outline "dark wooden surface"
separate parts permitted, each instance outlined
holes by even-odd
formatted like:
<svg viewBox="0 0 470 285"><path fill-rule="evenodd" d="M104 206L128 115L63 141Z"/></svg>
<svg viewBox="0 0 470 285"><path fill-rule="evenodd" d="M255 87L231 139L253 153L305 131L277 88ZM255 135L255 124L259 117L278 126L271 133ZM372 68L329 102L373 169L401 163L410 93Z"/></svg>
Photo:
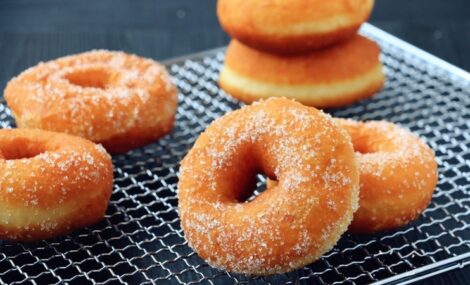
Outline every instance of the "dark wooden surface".
<svg viewBox="0 0 470 285"><path fill-rule="evenodd" d="M9 79L26 68L41 61L72 53L99 48L122 50L157 59L163 59L225 45L229 39L220 29L215 14L215 0L79 0L75 1L55 0L0 0L0 86L2 90ZM377 26L465 70L470 71L470 0L376 0L376 7L370 21ZM470 267L463 269L455 270L415 284L470 284Z"/></svg>

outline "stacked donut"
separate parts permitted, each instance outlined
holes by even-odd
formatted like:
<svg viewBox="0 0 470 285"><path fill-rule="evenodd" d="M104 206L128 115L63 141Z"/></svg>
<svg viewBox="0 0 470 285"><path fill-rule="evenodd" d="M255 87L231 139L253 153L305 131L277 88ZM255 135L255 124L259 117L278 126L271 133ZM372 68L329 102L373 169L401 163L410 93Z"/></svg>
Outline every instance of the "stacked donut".
<svg viewBox="0 0 470 285"><path fill-rule="evenodd" d="M19 128L11 130L5 129L0 130L0 239L29 241L54 237L97 222L103 218L111 195L113 184L113 171L111 159L106 150L113 153L121 153L154 141L172 129L177 103L176 90L163 66L152 60L124 53L99 50L65 57L39 64L23 72L8 83L4 95Z"/></svg>
<svg viewBox="0 0 470 285"><path fill-rule="evenodd" d="M248 103L267 97L285 97L295 99L304 104L321 108L342 106L370 96L382 88L384 80L381 63L379 59L380 49L376 43L356 33L363 22L367 20L373 8L374 0L339 0L335 1L313 0L219 0L217 10L219 21L226 32L233 38L226 52L225 63L220 76L220 86L231 95Z"/></svg>

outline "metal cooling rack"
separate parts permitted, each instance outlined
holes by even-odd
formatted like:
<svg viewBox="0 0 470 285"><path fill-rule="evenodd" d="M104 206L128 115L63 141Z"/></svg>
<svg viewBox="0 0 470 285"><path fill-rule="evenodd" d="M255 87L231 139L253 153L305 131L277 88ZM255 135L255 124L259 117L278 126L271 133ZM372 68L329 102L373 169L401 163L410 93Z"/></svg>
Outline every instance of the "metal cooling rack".
<svg viewBox="0 0 470 285"><path fill-rule="evenodd" d="M345 234L334 249L316 262L302 269L287 274L265 277L251 277L219 271L210 267L189 248L183 237L178 218L176 192L178 165L197 137L211 121L229 111L241 107L240 103L220 90L216 82L223 59L223 49L169 61L167 65L181 93L176 125L172 133L155 144L113 158L115 169L114 193L105 218L101 223L61 238L31 244L0 242L0 284L57 284L61 283L78 284L278 284L361 284L375 282L382 284L407 283L470 264L470 75L367 24L361 32L377 41L383 48L383 60L388 80L383 91L372 98L343 109L332 110L332 115L360 119L386 119L407 127L424 137L437 154L439 166L439 182L431 204L419 220L402 229L375 235L360 236ZM14 126L10 113L3 101L0 105L0 127L6 128Z"/></svg>

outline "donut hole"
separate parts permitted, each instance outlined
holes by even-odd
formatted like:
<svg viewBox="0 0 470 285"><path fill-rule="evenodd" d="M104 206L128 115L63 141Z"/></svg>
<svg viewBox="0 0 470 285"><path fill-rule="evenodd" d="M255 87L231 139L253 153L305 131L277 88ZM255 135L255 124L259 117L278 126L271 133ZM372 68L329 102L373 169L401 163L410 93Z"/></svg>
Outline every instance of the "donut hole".
<svg viewBox="0 0 470 285"><path fill-rule="evenodd" d="M110 83L111 75L107 70L99 68L90 68L88 69L81 69L75 70L69 73L64 76L66 80L68 80L71 84L85 88L91 88L106 89Z"/></svg>
<svg viewBox="0 0 470 285"><path fill-rule="evenodd" d="M264 146L260 144L245 144L230 155L226 159L231 162L234 167L226 168L223 172L219 172L220 177L219 188L224 190L222 195L225 201L230 201L234 203L248 203L252 202L267 192L266 190L272 188L267 185L267 180L277 180L275 173L275 167L274 163L270 163L267 159L265 154L261 153L261 150Z"/></svg>
<svg viewBox="0 0 470 285"><path fill-rule="evenodd" d="M244 203L251 202L268 188L267 181L269 178L265 175L261 173L256 175L256 184L255 188L251 191L246 191L248 192L252 192L246 198L246 196L242 198L240 202Z"/></svg>
<svg viewBox="0 0 470 285"><path fill-rule="evenodd" d="M353 147L355 151L355 152L363 154L373 153L376 152L372 149L371 149L369 145L363 141L354 141L353 139Z"/></svg>
<svg viewBox="0 0 470 285"><path fill-rule="evenodd" d="M22 139L14 139L11 143L7 144L1 146L1 152L0 152L5 160L11 160L28 159L37 156L46 151L45 147L43 144L35 142L34 143L28 140Z"/></svg>
<svg viewBox="0 0 470 285"><path fill-rule="evenodd" d="M250 191L246 191L247 195L240 197L238 200L239 203L248 203L254 200L260 195L267 190L271 188L272 188L278 184L278 181L274 179L269 178L269 177L262 173L260 173L256 175L256 184L254 189L250 189Z"/></svg>
<svg viewBox="0 0 470 285"><path fill-rule="evenodd" d="M376 133L371 133L367 135L355 135L351 136L354 149L356 153L365 154L370 154L374 153L383 152L393 151L394 145L387 141L388 140L383 140L384 134Z"/></svg>

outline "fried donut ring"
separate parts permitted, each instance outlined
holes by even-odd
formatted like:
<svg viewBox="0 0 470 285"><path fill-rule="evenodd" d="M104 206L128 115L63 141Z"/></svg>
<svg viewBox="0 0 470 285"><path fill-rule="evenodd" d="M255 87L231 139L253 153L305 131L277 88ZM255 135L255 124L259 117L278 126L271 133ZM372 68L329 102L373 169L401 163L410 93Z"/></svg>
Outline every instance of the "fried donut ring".
<svg viewBox="0 0 470 285"><path fill-rule="evenodd" d="M103 218L113 188L113 171L110 157L102 147L84 139L64 134L32 129L0 129L0 240L5 239L23 241L30 241L49 238L69 232L97 222Z"/></svg>
<svg viewBox="0 0 470 285"><path fill-rule="evenodd" d="M232 41L226 52L225 63L220 75L219 85L229 94L245 102L250 103L261 98L274 97L286 97L295 99L304 104L322 108L342 106L370 96L382 88L384 81L384 76L379 58L380 50L376 43L364 37L357 35L350 40L330 48L313 52L305 55L291 56L281 56L261 52L243 45L236 41Z"/></svg>
<svg viewBox="0 0 470 285"><path fill-rule="evenodd" d="M374 4L374 0L337 0L333 1L315 0L282 0L278 1L264 0L218 0L217 13L222 28L232 37L247 45L260 50L284 54L291 54L307 52L317 48L324 47L351 37L356 33L362 23L368 19Z"/></svg>
<svg viewBox="0 0 470 285"><path fill-rule="evenodd" d="M438 176L437 165L433 150L422 140L414 134L391 123L380 121L359 122L351 120L335 119L339 124L347 130L351 137L360 167L360 207L354 215L354 219L349 228L352 232L370 233L380 231L393 229L403 226L416 219L424 210L430 202L436 185Z"/></svg>
<svg viewBox="0 0 470 285"><path fill-rule="evenodd" d="M152 60L119 52L113 52L100 50L69 56L38 65L25 71L9 82L5 90L5 98L16 120L18 127L35 128L67 133L80 136L101 144L111 153L121 153L152 142L172 130L177 102L176 87L172 84L164 67Z"/></svg>
<svg viewBox="0 0 470 285"><path fill-rule="evenodd" d="M310 263L332 248L351 221L358 202L359 175L351 142L346 132L335 124L328 116L317 110L287 99L273 98L243 108L225 115L212 123L198 139L181 164L180 180L178 185L179 209L182 227L189 245L212 266L235 272L261 275L285 272ZM262 172L272 179L278 179L279 185L263 193L250 202L243 202L255 188L256 174Z"/></svg>

